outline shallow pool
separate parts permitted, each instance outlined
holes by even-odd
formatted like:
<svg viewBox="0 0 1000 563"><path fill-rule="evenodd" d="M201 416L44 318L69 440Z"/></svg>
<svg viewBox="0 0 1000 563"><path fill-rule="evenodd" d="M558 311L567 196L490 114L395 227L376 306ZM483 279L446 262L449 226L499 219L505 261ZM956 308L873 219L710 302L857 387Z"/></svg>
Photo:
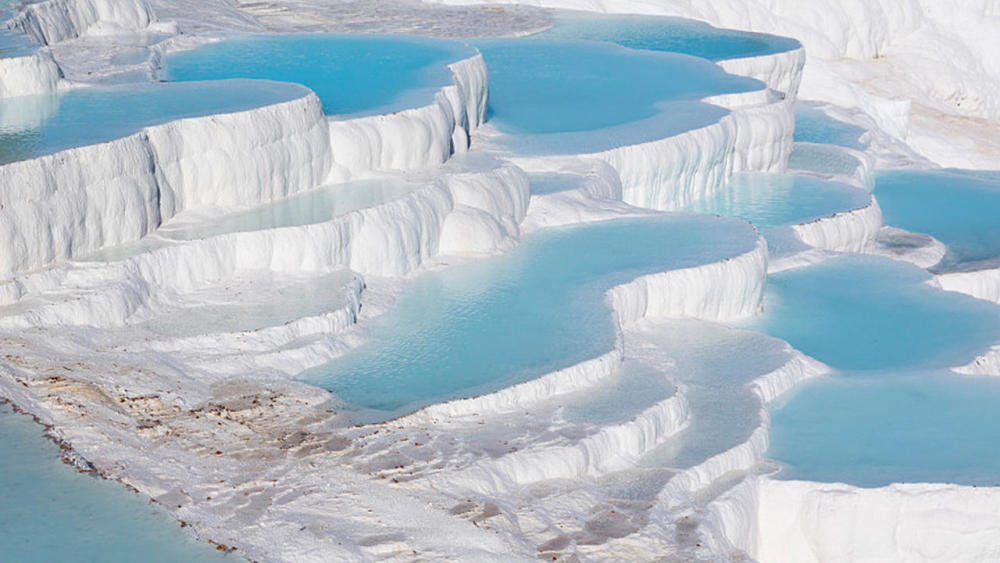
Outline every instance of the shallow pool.
<svg viewBox="0 0 1000 563"><path fill-rule="evenodd" d="M992 378L977 378L945 373L907 371L869 376L843 374L804 385L782 406L774 406L769 456L783 463L782 478L844 483L873 488L895 482L941 482L983 486L1000 486L1000 454L996 447L1000 434L1000 417L996 417L996 406L1000 400L1000 383Z"/></svg>
<svg viewBox="0 0 1000 563"><path fill-rule="evenodd" d="M230 233L258 231L320 223L354 211L380 205L406 195L426 184L397 177L384 177L360 180L326 186L241 211L220 214L216 209L191 211L173 218L151 234L133 242L104 248L87 255L74 258L76 262L106 262L122 260L169 245L174 241L187 241L210 238Z"/></svg>
<svg viewBox="0 0 1000 563"><path fill-rule="evenodd" d="M0 164L37 157L74 147L100 143L127 136L146 127L184 118L236 112L295 99L308 94L306 89L298 85L264 81L235 80L178 84L156 83L109 87L80 88L49 96L30 96L0 100Z"/></svg>
<svg viewBox="0 0 1000 563"><path fill-rule="evenodd" d="M490 70L490 94L489 107L491 123L508 137L500 141L516 152L549 154L593 152L663 138L716 122L729 111L697 101L709 95L757 90L765 86L756 80L730 75L706 60L679 54L633 50L609 43L590 41L527 39L476 40Z"/></svg>
<svg viewBox="0 0 1000 563"><path fill-rule="evenodd" d="M724 189L707 198L698 201L689 206L690 211L737 217L751 222L759 227L768 227L806 223L841 212L865 207L871 203L871 194L864 190L842 183L823 180L812 176L746 173L735 175Z"/></svg>
<svg viewBox="0 0 1000 563"><path fill-rule="evenodd" d="M364 420L387 418L436 402L494 391L577 363L610 350L615 340L611 315L603 300L606 289L645 273L686 267L715 261L747 252L754 247L757 238L749 224L736 220L692 215L674 215L652 219L612 221L546 231L525 239L517 249L505 255L464 264L420 276L406 289L392 309L371 322L371 340L339 359L304 374L306 380L330 389Z"/></svg>
<svg viewBox="0 0 1000 563"><path fill-rule="evenodd" d="M43 437L42 428L27 416L15 414L8 404L0 402L0 529L2 533L2 560L23 562L60 561L124 562L137 560L158 562L234 560L217 553L211 545L197 541L147 498L127 491L123 485L79 472L60 461L58 446Z"/></svg>
<svg viewBox="0 0 1000 563"><path fill-rule="evenodd" d="M41 46L32 39L19 31L7 29L8 20L14 15L14 6L18 4L17 0L0 0L0 58L17 57L30 55Z"/></svg>
<svg viewBox="0 0 1000 563"><path fill-rule="evenodd" d="M867 147L861 140L867 131L860 127L834 119L815 107L800 102L795 105L795 124L794 141L799 142L836 145L857 150L863 150Z"/></svg>
<svg viewBox="0 0 1000 563"><path fill-rule="evenodd" d="M935 269L944 271L963 267L966 263L1000 257L1000 180L995 173L945 170L924 171L914 170L881 171L876 178L875 194L881 205L885 224L934 236L947 246L947 255Z"/></svg>
<svg viewBox="0 0 1000 563"><path fill-rule="evenodd" d="M197 49L169 54L164 61L161 77L173 81L214 80L229 78L248 78L265 79L302 84L314 91L322 100L325 113L332 115L361 115L387 113L430 104L437 89L452 83L452 74L446 65L474 55L474 50L462 42L403 35L353 34L264 34L240 36L202 46Z"/></svg>
<svg viewBox="0 0 1000 563"><path fill-rule="evenodd" d="M860 160L841 147L826 144L798 143L793 144L793 149L789 157L788 168L794 171L802 171L827 176L853 176L862 164Z"/></svg>
<svg viewBox="0 0 1000 563"><path fill-rule="evenodd" d="M994 452L1000 429L994 406L1000 398L1000 380L962 376L947 372L947 368L967 364L1000 340L1000 307L964 295L938 290L924 283L931 275L915 266L878 257L853 255L770 276L764 315L750 325L787 341L794 347L836 369L831 376L805 383L769 406L773 416L769 456L786 465L779 478L852 483L859 486L879 486L894 482L955 482L967 484L1000 485L1000 456Z"/></svg>
<svg viewBox="0 0 1000 563"><path fill-rule="evenodd" d="M801 48L800 42L790 38L714 27L706 23L675 17L659 17L644 15L612 15L577 12L571 13L557 13L554 26L536 36L555 39L584 39L610 42L634 49L682 53L714 61L774 54Z"/></svg>
<svg viewBox="0 0 1000 563"><path fill-rule="evenodd" d="M938 290L925 283L931 276L926 271L909 264L875 256L850 255L769 276L764 313L748 325L787 341L795 348L835 368L844 370L919 369L947 368L966 364L1000 340L1000 309L992 304L960 294Z"/></svg>

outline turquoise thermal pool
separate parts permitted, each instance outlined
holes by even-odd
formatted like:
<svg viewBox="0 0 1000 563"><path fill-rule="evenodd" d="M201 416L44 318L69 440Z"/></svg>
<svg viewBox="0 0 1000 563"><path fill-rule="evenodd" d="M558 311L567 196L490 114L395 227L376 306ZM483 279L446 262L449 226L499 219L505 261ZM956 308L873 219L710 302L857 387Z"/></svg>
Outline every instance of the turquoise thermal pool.
<svg viewBox="0 0 1000 563"><path fill-rule="evenodd" d="M849 370L914 369L950 368L970 362L1000 339L1000 316L998 306L960 294L942 291L927 284L932 275L912 265L874 256L849 255L810 266L770 275L764 313L748 326L787 341L795 348L837 369Z"/></svg>
<svg viewBox="0 0 1000 563"><path fill-rule="evenodd" d="M688 19L642 15L602 15L579 13L557 13L555 26L536 36L551 39L583 39L615 43L633 49L682 53L713 61L777 54L800 48L801 44L794 39L772 35L717 28L705 23Z"/></svg>
<svg viewBox="0 0 1000 563"><path fill-rule="evenodd" d="M687 210L702 213L710 213L741 218L761 228L799 224L809 222L838 213L868 206L871 202L871 195L867 191L845 184L803 175L777 175L753 173L735 175L724 189L689 206Z"/></svg>
<svg viewBox="0 0 1000 563"><path fill-rule="evenodd" d="M388 418L437 402L494 391L594 357L611 349L615 339L611 314L603 300L605 290L643 274L709 263L748 252L755 246L756 236L749 224L729 219L681 214L651 219L611 221L546 231L525 239L518 248L504 255L425 274L409 285L391 311L371 321L371 340L335 361L306 373L303 379L331 390L347 407L357 409L360 419Z"/></svg>
<svg viewBox="0 0 1000 563"><path fill-rule="evenodd" d="M585 153L660 139L717 122L728 110L698 101L711 95L759 90L764 85L756 80L731 75L706 60L678 54L633 50L609 43L585 41L560 41L540 39L476 40L489 68L491 84L489 106L491 123L506 136L500 142L521 154Z"/></svg>
<svg viewBox="0 0 1000 563"><path fill-rule="evenodd" d="M751 325L780 338L837 370L831 377L805 383L796 392L770 406L774 415L769 456L785 464L780 478L844 482L864 487L879 486L894 482L951 482L974 485L1000 485L1000 457L993 452L1000 425L992 414L1000 389L997 381L948 373L946 368L967 364L1000 339L1000 317L997 306L956 293L940 291L926 284L931 275L913 266L881 258L856 256L833 259L820 264L771 276L765 314Z"/></svg>
<svg viewBox="0 0 1000 563"><path fill-rule="evenodd" d="M794 141L799 142L835 145L857 150L865 150L865 145L861 140L866 132L863 128L840 121L830 117L815 107L802 103L797 103L795 111L795 124Z"/></svg>
<svg viewBox="0 0 1000 563"><path fill-rule="evenodd" d="M768 455L784 464L780 478L830 482L843 482L864 487L877 487L893 483L932 482L982 486L1000 486L1000 458L996 446L1000 433L1000 421L996 416L996 405L1000 398L1000 383L988 377L969 377L943 372L907 371L898 373L889 372L872 377L847 374L805 384L789 398L773 406L772 443Z"/></svg>
<svg viewBox="0 0 1000 563"><path fill-rule="evenodd" d="M1000 257L1000 182L1000 178L990 174L948 170L895 170L878 173L876 180L875 193L882 207L885 224L908 230L929 234L948 246L946 257L934 268L941 271L964 268L975 262Z"/></svg>
<svg viewBox="0 0 1000 563"><path fill-rule="evenodd" d="M0 488L0 528L3 538L2 552L4 560L21 562L42 561L79 561L124 562L137 560L168 563L180 561L201 562L229 560L207 543L197 542L158 506L145 497L128 491L118 483L81 473L59 460L59 447L43 437L41 428L29 417L15 413L7 403L0 403L0 472L3 476Z"/></svg>
<svg viewBox="0 0 1000 563"><path fill-rule="evenodd" d="M298 85L263 81L237 80L178 84L134 84L125 86L80 88L53 95L30 96L0 100L0 151L0 165L20 160L30 159L75 147L100 143L128 136L146 127L184 118L237 112L300 98L308 94L306 89ZM7 118L16 115L19 119Z"/></svg>
<svg viewBox="0 0 1000 563"><path fill-rule="evenodd" d="M353 34L271 34L239 36L166 56L162 76L169 81L189 81L243 78L265 79L302 84L315 92L323 102L324 112L331 115L361 115L385 113L431 104L436 90L453 83L448 64L473 56L476 51L461 42L403 35Z"/></svg>

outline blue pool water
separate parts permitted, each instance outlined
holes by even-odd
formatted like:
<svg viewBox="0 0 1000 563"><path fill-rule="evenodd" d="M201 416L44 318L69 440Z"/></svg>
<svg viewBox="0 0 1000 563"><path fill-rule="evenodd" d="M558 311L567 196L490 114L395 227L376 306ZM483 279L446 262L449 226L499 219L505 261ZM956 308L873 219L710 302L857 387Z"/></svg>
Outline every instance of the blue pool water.
<svg viewBox="0 0 1000 563"><path fill-rule="evenodd" d="M502 132L511 136L508 143L515 150L524 153L590 152L662 138L718 121L728 111L697 101L708 95L756 90L764 86L756 80L730 75L708 61L679 54L631 50L614 44L588 41L520 40L499 39L476 41L490 69L491 84L489 106L491 122Z"/></svg>
<svg viewBox="0 0 1000 563"><path fill-rule="evenodd" d="M826 144L795 143L789 158L788 166L790 170L810 172L816 174L829 176L842 175L852 176L862 163L856 157L839 147Z"/></svg>
<svg viewBox="0 0 1000 563"><path fill-rule="evenodd" d="M358 419L388 418L435 402L493 391L593 357L610 350L614 340L612 318L603 301L603 293L611 287L645 273L691 266L741 254L753 248L756 237L749 225L740 221L693 215L676 215L652 219L613 221L547 231L530 237L511 253L422 275L407 288L391 311L371 322L371 340L337 360L306 373L304 379L329 389L349 406L358 409Z"/></svg>
<svg viewBox="0 0 1000 563"><path fill-rule="evenodd" d="M1000 420L995 415L995 405L1000 396L1000 381L990 378L973 378L946 372L946 368L966 364L1000 340L1000 309L994 305L959 294L937 290L923 283L931 276L915 266L876 257L854 255L770 276L764 315L751 326L783 339L801 351L824 362L836 370L832 376L806 383L770 406L773 416L769 457L784 463L780 478L841 482L868 487L897 482L952 482L983 485L1000 485L1000 456L994 447L1000 435Z"/></svg>
<svg viewBox="0 0 1000 563"><path fill-rule="evenodd" d="M6 119L0 123L0 164L37 157L73 147L100 143L126 136L146 127L182 118L241 111L300 98L309 92L299 85L262 81L236 80L230 81L177 84L141 84L111 87L80 88L52 96L34 96L0 100L0 115L16 114L21 118L15 125ZM38 119L29 119L31 111Z"/></svg>
<svg viewBox="0 0 1000 563"><path fill-rule="evenodd" d="M864 487L876 487L895 482L941 482L983 486L1000 486L1000 453L996 446L1000 436L1000 417L996 417L996 406L1000 400L1000 383L991 378L975 378L943 373L908 372L867 377L840 376L805 385L783 407L772 409L773 423L769 456L784 463L781 478L847 483Z"/></svg>
<svg viewBox="0 0 1000 563"><path fill-rule="evenodd" d="M351 34L271 34L241 36L170 55L164 61L163 78L173 81L211 80L227 78L256 78L303 84L315 92L322 100L325 113L332 115L353 115L385 113L431 104L435 90L452 83L448 64L472 55L474 51L465 44L455 41L399 35Z"/></svg>
<svg viewBox="0 0 1000 563"><path fill-rule="evenodd" d="M0 58L15 57L30 55L39 48L39 44L19 31L7 30L6 25L7 21L14 15L13 7L18 3L16 0L0 0Z"/></svg>
<svg viewBox="0 0 1000 563"><path fill-rule="evenodd" d="M78 472L60 461L58 446L43 438L41 428L28 417L14 413L9 405L0 403L0 551L0 559L25 563L51 561L100 562L143 560L151 562L204 561L235 560L217 553L209 544L198 542L184 531L156 505L143 496L128 492L122 485Z"/></svg>
<svg viewBox="0 0 1000 563"><path fill-rule="evenodd" d="M872 256L852 255L769 276L764 314L750 323L752 327L787 341L795 348L835 368L844 370L915 369L947 368L968 363L1000 339L1000 309L993 305L964 295L938 290L924 283L931 277L927 272L909 264Z"/></svg>
<svg viewBox="0 0 1000 563"><path fill-rule="evenodd" d="M866 132L863 128L837 120L828 116L819 109L799 102L795 108L795 124L794 141L801 142L836 145L859 150L865 150L865 144L861 142L861 138Z"/></svg>
<svg viewBox="0 0 1000 563"><path fill-rule="evenodd" d="M944 270L960 268L966 263L1000 257L1000 178L990 174L943 170L927 171L894 170L877 174L875 192L883 211L883 219L886 224L912 231L930 234L945 244L948 250L945 257L935 269Z"/></svg>
<svg viewBox="0 0 1000 563"><path fill-rule="evenodd" d="M557 14L555 26L537 36L554 39L584 39L610 42L634 49L682 53L714 61L774 54L799 48L801 44L794 39L758 33L716 28L702 22L672 17L665 17L576 13Z"/></svg>
<svg viewBox="0 0 1000 563"><path fill-rule="evenodd" d="M868 192L846 184L823 180L812 176L748 173L734 176L727 186L715 194L694 203L689 207L690 211L737 217L751 222L761 228L805 223L837 213L864 207L870 204L871 196Z"/></svg>

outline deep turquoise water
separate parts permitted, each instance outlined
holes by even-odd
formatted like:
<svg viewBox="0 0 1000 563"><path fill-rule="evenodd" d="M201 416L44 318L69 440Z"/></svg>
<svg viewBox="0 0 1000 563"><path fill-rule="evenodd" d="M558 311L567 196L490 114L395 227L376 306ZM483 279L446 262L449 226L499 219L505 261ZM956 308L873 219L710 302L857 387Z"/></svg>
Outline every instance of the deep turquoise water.
<svg viewBox="0 0 1000 563"><path fill-rule="evenodd" d="M795 109L795 124L794 141L803 142L836 145L859 150L864 150L866 145L859 140L866 132L863 128L837 120L828 116L817 108L798 102Z"/></svg>
<svg viewBox="0 0 1000 563"><path fill-rule="evenodd" d="M764 314L750 323L752 327L787 341L795 348L835 368L843 370L920 369L948 368L967 363L1000 340L1000 309L992 304L960 294L938 290L924 283L931 277L927 272L909 264L873 256L851 255L807 267L770 275Z"/></svg>
<svg viewBox="0 0 1000 563"><path fill-rule="evenodd" d="M908 371L861 377L846 374L805 385L782 407L774 409L769 456L786 464L780 477L828 482L846 482L857 486L874 487L896 482L940 482L984 486L1000 486L1000 454L996 446L1000 438L1000 417L996 417L996 405L1000 403L1000 383L991 378L974 378L945 373Z"/></svg>
<svg viewBox="0 0 1000 563"><path fill-rule="evenodd" d="M506 144L519 153L565 153L590 152L662 138L717 122L728 111L697 101L708 95L756 90L764 87L759 81L727 74L709 61L680 54L633 50L609 43L586 41L563 41L536 39L476 40L490 70L490 122L509 137Z"/></svg>
<svg viewBox="0 0 1000 563"><path fill-rule="evenodd" d="M211 545L197 541L147 498L127 491L121 484L80 473L60 461L58 447L43 437L42 428L26 416L15 414L9 405L3 402L0 406L0 560L22 563L58 561L93 562L141 561L171 563L182 561L236 561L217 553Z"/></svg>
<svg viewBox="0 0 1000 563"><path fill-rule="evenodd" d="M228 78L253 78L299 83L313 90L322 100L325 113L332 115L386 113L431 104L436 89L451 84L451 73L446 65L472 55L475 51L461 42L403 35L351 34L270 34L240 36L170 55L165 58L162 77L172 81L213 80Z"/></svg>
<svg viewBox="0 0 1000 563"><path fill-rule="evenodd" d="M32 96L0 100L0 159L0 164L37 157L73 147L100 143L127 136L146 127L182 118L241 111L291 100L309 94L306 89L298 85L264 81L228 81L173 84L156 83L109 87L80 88L52 96Z"/></svg>
<svg viewBox="0 0 1000 563"><path fill-rule="evenodd" d="M498 390L596 356L611 349L614 339L611 315L602 298L606 289L645 273L685 267L721 260L753 249L756 237L749 225L740 221L693 215L675 215L652 219L612 221L545 231L527 238L511 253L425 274L409 285L391 310L371 322L371 340L339 359L306 373L303 378L328 389L355 410L360 420L392 417L435 402Z"/></svg>
<svg viewBox="0 0 1000 563"><path fill-rule="evenodd" d="M672 17L592 14L582 13L558 13L554 27L536 36L554 39L584 39L610 42L634 49L682 53L714 61L774 54L799 48L801 44L794 39L772 35L717 28L702 22Z"/></svg>
<svg viewBox="0 0 1000 563"><path fill-rule="evenodd" d="M875 193L882 208L885 224L934 236L948 247L947 255L935 269L942 270L960 268L966 263L1000 257L1000 177L987 172L940 170L930 171L896 170L880 172L876 179Z"/></svg>

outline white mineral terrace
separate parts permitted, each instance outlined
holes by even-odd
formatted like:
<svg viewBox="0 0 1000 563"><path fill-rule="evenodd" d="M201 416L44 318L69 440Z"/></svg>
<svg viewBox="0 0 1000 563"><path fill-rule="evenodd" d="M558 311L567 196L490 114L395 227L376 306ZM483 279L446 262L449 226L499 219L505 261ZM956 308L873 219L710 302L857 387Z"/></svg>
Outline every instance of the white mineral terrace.
<svg viewBox="0 0 1000 563"><path fill-rule="evenodd" d="M727 112L717 121L678 134L587 154L525 156L498 149L500 132L488 123L490 65L478 52L448 65L451 81L434 92L431 103L389 114L347 118L325 115L320 97L303 86L293 99L248 110L170 120L112 140L0 164L0 396L35 417L84 465L147 496L195 536L252 561L452 560L473 561L545 560L984 561L999 559L1000 488L912 482L875 488L777 478L769 458L771 404L806 380L827 377L832 368L777 339L737 327L763 309L769 276L848 254L877 254L931 269L947 251L934 237L883 225L883 210L871 192L876 168L999 167L1000 141L967 152L958 138L998 135L1000 62L1000 4L982 1L768 2L761 0L528 0L538 7L683 17L799 39L802 48L717 62L726 72L759 80L752 91L704 98ZM701 218L745 234L744 246L721 259L631 275L603 292L614 339L603 353L497 388L472 388L379 421L356 425L347 404L299 376L370 343L377 323L420 278L512 255L530 239L616 221L686 218L689 204L723 192L740 172L800 176L843 184L865 195L858 205L775 229L777 240L737 219ZM5 26L38 44L30 54L0 60L0 132L27 127L16 98L130 80L150 82L164 56L244 31L410 31L438 35L522 35L549 26L552 14L541 9L367 2L336 6L299 0L264 2L133 0L47 0L18 7ZM805 100L864 131L862 147L796 141L796 104ZM937 274L927 284L1000 304L1000 268L986 261L979 267ZM747 355L732 382L698 378L705 356ZM1000 342L967 365L948 367L957 374L1000 375ZM292 221L278 211L294 202L314 212L310 220ZM566 183L557 190L536 190L539 177ZM113 63L130 47L140 55Z"/></svg>

